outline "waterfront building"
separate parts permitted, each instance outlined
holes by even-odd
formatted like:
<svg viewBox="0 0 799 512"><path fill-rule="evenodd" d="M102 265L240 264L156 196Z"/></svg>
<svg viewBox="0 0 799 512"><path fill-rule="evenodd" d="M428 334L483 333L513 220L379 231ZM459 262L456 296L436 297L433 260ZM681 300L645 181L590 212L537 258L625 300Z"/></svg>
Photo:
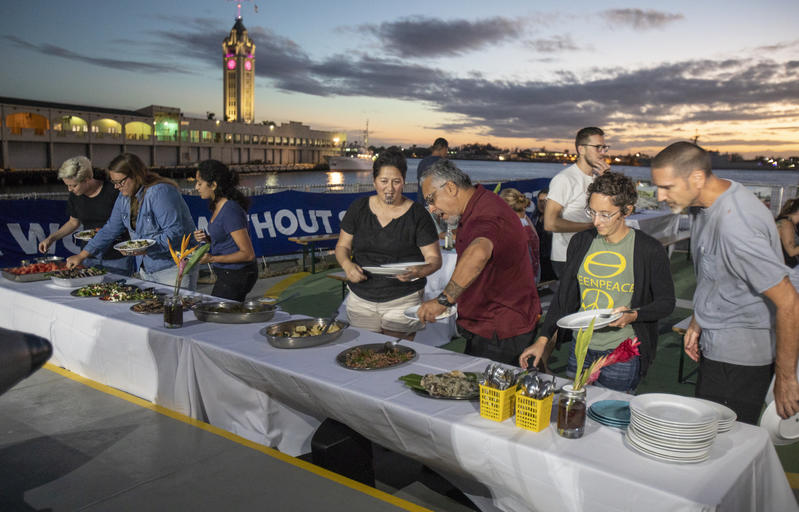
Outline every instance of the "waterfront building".
<svg viewBox="0 0 799 512"><path fill-rule="evenodd" d="M185 116L177 107L152 105L134 111L109 108L0 97L0 146L0 169L56 169L68 158L78 155L88 156L96 167L105 167L114 157L123 152L134 153L150 166L157 167L187 166L209 158L217 159L227 164L273 164L285 167L312 167L326 162L327 157L339 153L339 145L346 140L346 133L315 130L301 122L251 124Z"/></svg>

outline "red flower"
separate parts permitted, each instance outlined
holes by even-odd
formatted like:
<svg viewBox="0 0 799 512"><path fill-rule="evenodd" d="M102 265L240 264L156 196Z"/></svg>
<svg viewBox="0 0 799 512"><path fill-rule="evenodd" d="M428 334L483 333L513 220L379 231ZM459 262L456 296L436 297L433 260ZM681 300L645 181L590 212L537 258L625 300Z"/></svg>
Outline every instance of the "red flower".
<svg viewBox="0 0 799 512"><path fill-rule="evenodd" d="M628 338L624 341L608 356L608 360L605 366L612 364L625 362L636 356L640 356L639 347L640 343L637 337L633 339Z"/></svg>

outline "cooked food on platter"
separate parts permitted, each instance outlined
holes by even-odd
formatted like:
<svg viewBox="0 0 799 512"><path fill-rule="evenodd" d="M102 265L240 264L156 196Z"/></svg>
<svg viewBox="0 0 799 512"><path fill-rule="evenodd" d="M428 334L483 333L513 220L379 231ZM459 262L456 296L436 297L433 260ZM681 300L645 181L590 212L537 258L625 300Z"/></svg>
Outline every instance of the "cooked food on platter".
<svg viewBox="0 0 799 512"><path fill-rule="evenodd" d="M324 318L309 318L311 319L290 320L274 324L266 327L260 331L272 346L284 349L307 348L324 344L338 339L349 325L346 321L335 321L323 335L322 333L329 320Z"/></svg>
<svg viewBox="0 0 799 512"><path fill-rule="evenodd" d="M100 283L107 272L106 270L94 267L89 268L77 267L72 269L65 269L51 273L50 276L54 284L62 287L73 288L93 284Z"/></svg>
<svg viewBox="0 0 799 512"><path fill-rule="evenodd" d="M103 269L95 267L86 268L82 267L75 267L77 268L59 270L51 273L50 278L71 279L90 277L103 275L107 273L107 271Z"/></svg>
<svg viewBox="0 0 799 512"><path fill-rule="evenodd" d="M408 362L414 359L417 354L415 350L403 345L398 345L392 348L387 348L384 343L362 345L348 349L340 353L336 359L340 365L350 369L359 370L373 370L391 368Z"/></svg>
<svg viewBox="0 0 799 512"><path fill-rule="evenodd" d="M163 299L163 295L155 298L143 301L135 304L130 307L130 310L137 313L148 314L161 314L164 312ZM182 296L183 307L184 311L189 310L195 304L199 302L200 298L198 297Z"/></svg>
<svg viewBox="0 0 799 512"><path fill-rule="evenodd" d="M125 255L135 255L142 254L147 251L145 250L155 244L155 240L149 239L135 239L119 243L114 245L114 249Z"/></svg>
<svg viewBox="0 0 799 512"><path fill-rule="evenodd" d="M2 275L9 280L22 282L41 281L50 279L50 273L64 268L65 264L60 257L53 257L53 259L47 259L47 261L43 261L30 264L26 263L16 267L2 269Z"/></svg>
<svg viewBox="0 0 799 512"><path fill-rule="evenodd" d="M91 240L97 233L101 228L97 228L95 229L89 229L80 231L74 234L73 237L78 240L85 241Z"/></svg>
<svg viewBox="0 0 799 512"><path fill-rule="evenodd" d="M136 287L129 287L131 288L114 290L105 295L99 296L100 300L108 302L121 302L140 301L153 299L164 293L159 293L152 289L145 289L143 290Z"/></svg>
<svg viewBox="0 0 799 512"><path fill-rule="evenodd" d="M65 263L58 261L54 261L52 262L40 262L6 269L7 272L17 275L21 275L43 273L57 271L65 267Z"/></svg>
<svg viewBox="0 0 799 512"><path fill-rule="evenodd" d="M287 330L281 331L279 335L285 337L294 337L317 336L321 334L325 326L315 324L309 328L307 325L299 325ZM341 328L335 323L328 328L327 333L333 333L338 332Z"/></svg>
<svg viewBox="0 0 799 512"><path fill-rule="evenodd" d="M138 289L137 287L130 285L126 285L116 282L108 282L106 283L99 283L87 285L72 291L70 295L77 297L98 297L110 294L115 291L122 290Z"/></svg>
<svg viewBox="0 0 799 512"><path fill-rule="evenodd" d="M480 374L475 372L462 372L458 370L454 370L450 372L439 374L427 374L423 376L416 374L410 374L399 378L409 387L420 394L429 396L434 398L453 399L470 399L479 398L479 378Z"/></svg>

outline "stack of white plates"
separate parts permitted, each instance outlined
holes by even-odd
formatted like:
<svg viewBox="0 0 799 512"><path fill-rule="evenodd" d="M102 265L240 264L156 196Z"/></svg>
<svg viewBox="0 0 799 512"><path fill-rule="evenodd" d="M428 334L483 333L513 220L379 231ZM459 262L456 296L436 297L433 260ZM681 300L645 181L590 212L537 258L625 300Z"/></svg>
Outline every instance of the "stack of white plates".
<svg viewBox="0 0 799 512"><path fill-rule="evenodd" d="M718 430L719 412L712 406L701 400L674 395L653 393L637 396L630 401L630 423L627 429L626 438L628 445L634 450L654 458L671 462L690 463L700 462L709 458L711 449Z"/></svg>
<svg viewBox="0 0 799 512"><path fill-rule="evenodd" d="M717 432L720 434L727 432L732 428L737 418L737 414L731 409L721 404L707 400L697 398L695 399L707 404L716 409L719 415L718 428Z"/></svg>

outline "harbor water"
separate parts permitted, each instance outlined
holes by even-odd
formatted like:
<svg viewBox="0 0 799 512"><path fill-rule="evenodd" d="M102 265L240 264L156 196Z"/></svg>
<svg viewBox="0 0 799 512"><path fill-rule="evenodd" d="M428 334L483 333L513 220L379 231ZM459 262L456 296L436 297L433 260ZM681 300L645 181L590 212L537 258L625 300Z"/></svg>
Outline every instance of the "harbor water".
<svg viewBox="0 0 799 512"><path fill-rule="evenodd" d="M370 171L291 171L250 174L241 174L240 185L259 193L289 189L321 192L328 191L353 191L352 187L356 185L372 185L372 175ZM508 162L473 160L456 160L456 165L468 174L475 182L489 182L541 178L551 178L566 166L564 164L535 162ZM714 169L714 173L722 177L752 185L785 187L791 197L799 184L799 171L771 170L736 170ZM61 183L5 187L0 193L5 194L28 193L65 193L66 189ZM611 166L614 171L621 172L637 181L646 182L650 181L650 168L643 166ZM408 159L408 184L415 181L418 159ZM194 186L193 180L178 180L181 188L192 190Z"/></svg>

